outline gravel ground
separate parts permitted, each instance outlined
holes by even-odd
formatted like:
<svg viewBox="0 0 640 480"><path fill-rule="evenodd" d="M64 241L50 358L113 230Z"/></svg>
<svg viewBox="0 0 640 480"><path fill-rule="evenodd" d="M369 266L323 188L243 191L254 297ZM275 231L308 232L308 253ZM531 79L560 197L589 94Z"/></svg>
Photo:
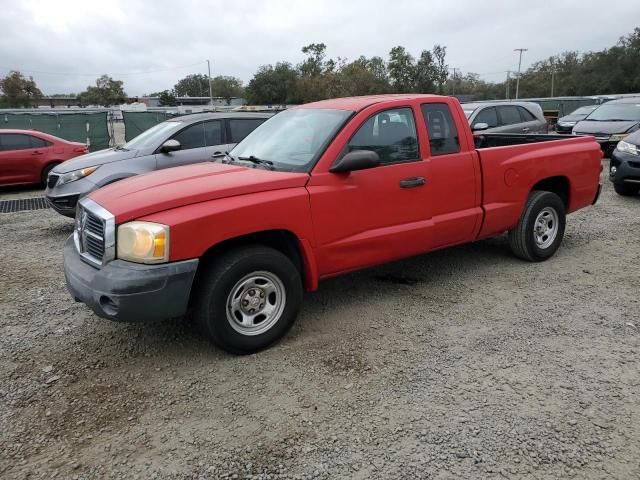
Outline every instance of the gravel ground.
<svg viewBox="0 0 640 480"><path fill-rule="evenodd" d="M552 260L541 264L524 263L510 256L505 237L442 251L324 282L318 292L306 295L302 314L287 338L266 352L246 357L233 357L211 347L186 320L139 326L113 323L98 318L82 305L73 303L66 291L61 266L63 241L71 232L72 222L48 210L0 215L0 478L425 478L432 479L523 478L640 478L640 198L617 197L606 181L600 204L570 216L563 246Z"/></svg>

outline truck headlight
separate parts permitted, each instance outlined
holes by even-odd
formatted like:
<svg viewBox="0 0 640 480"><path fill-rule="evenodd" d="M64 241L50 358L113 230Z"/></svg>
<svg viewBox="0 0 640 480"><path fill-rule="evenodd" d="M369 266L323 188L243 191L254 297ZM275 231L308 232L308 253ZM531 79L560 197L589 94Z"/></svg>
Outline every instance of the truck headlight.
<svg viewBox="0 0 640 480"><path fill-rule="evenodd" d="M623 141L618 142L618 143L616 147L619 151L630 154L636 155L640 155L640 152L637 146L633 144Z"/></svg>
<svg viewBox="0 0 640 480"><path fill-rule="evenodd" d="M61 175L58 180L57 185L61 185L75 181L88 176L96 171L100 166L92 166L66 173Z"/></svg>
<svg viewBox="0 0 640 480"><path fill-rule="evenodd" d="M138 263L151 264L168 262L169 256L169 226L155 223L140 221L132 221L119 226L117 232L117 258Z"/></svg>

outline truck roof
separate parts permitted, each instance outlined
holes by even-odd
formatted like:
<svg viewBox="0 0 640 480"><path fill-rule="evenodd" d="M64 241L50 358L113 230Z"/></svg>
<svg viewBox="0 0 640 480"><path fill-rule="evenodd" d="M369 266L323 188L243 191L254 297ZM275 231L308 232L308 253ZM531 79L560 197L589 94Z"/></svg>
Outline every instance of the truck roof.
<svg viewBox="0 0 640 480"><path fill-rule="evenodd" d="M311 108L334 109L353 111L359 111L371 105L387 101L422 99L437 98L442 98L442 96L427 94L383 94L379 95L359 96L351 97L347 97L331 99L305 104L297 108Z"/></svg>

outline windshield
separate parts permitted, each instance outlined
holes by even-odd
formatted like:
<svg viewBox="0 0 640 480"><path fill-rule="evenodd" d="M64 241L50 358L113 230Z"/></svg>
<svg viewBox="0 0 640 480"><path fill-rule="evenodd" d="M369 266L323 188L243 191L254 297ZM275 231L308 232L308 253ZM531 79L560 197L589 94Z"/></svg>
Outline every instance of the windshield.
<svg viewBox="0 0 640 480"><path fill-rule="evenodd" d="M473 113L478 107L476 107L469 105L464 105L463 103L462 107L465 115L467 119L469 119Z"/></svg>
<svg viewBox="0 0 640 480"><path fill-rule="evenodd" d="M167 139L169 135L179 129L183 124L183 122L175 121L165 121L154 126L143 132L125 144L122 148L129 150L137 150L147 148L157 148L163 141Z"/></svg>
<svg viewBox="0 0 640 480"><path fill-rule="evenodd" d="M234 159L253 157L262 160L273 162L273 168L277 170L300 171L307 172L311 169L333 137L351 115L352 111L306 108L295 108L279 113L264 123L251 133L230 152Z"/></svg>
<svg viewBox="0 0 640 480"><path fill-rule="evenodd" d="M597 106L583 106L570 113L569 115L586 115L593 111L593 110L597 108Z"/></svg>
<svg viewBox="0 0 640 480"><path fill-rule="evenodd" d="M637 104L605 104L599 107L586 117L586 120L601 121L640 121L640 102Z"/></svg>

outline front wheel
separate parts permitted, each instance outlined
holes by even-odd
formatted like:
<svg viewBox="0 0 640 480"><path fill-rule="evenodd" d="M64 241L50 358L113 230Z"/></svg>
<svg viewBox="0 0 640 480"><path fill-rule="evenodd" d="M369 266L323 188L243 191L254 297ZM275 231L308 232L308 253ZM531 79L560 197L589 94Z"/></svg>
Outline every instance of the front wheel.
<svg viewBox="0 0 640 480"><path fill-rule="evenodd" d="M197 287L194 312L195 320L214 344L231 353L238 354L250 354L265 348L285 335L295 320L301 305L303 290L300 272L288 257L275 249L261 246L251 246L237 249L225 253L204 271Z"/></svg>
<svg viewBox="0 0 640 480"><path fill-rule="evenodd" d="M557 194L545 191L535 191L530 194L522 215L515 229L509 231L509 244L513 253L522 259L534 262L544 261L552 256L560 246L564 233L566 221L564 204Z"/></svg>

